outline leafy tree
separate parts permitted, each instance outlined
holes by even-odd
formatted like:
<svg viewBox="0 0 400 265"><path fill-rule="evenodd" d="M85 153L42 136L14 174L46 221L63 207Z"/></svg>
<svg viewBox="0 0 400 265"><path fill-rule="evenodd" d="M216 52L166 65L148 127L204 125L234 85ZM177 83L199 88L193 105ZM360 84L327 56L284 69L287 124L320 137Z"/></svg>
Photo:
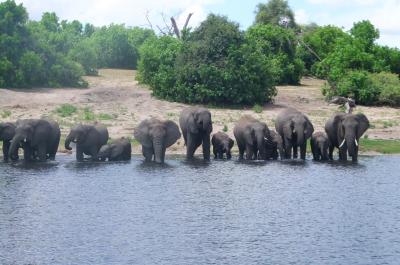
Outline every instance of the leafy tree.
<svg viewBox="0 0 400 265"><path fill-rule="evenodd" d="M302 61L297 57L297 41L294 32L290 29L286 29L278 26L270 25L255 25L246 31L246 37L249 43L252 45L263 54L265 55L266 63L272 63L272 67L271 71L274 73L275 79L278 84L298 84L302 75L304 66Z"/></svg>
<svg viewBox="0 0 400 265"><path fill-rule="evenodd" d="M265 4L261 3L257 5L255 23L258 24L270 24L278 26L283 26L291 28L295 28L297 27L294 16L294 13L290 7L287 0L270 0Z"/></svg>
<svg viewBox="0 0 400 265"><path fill-rule="evenodd" d="M350 31L351 35L365 47L363 48L367 51L371 51L373 47L375 40L379 38L379 30L374 27L371 22L367 20L364 20L359 22L355 23Z"/></svg>

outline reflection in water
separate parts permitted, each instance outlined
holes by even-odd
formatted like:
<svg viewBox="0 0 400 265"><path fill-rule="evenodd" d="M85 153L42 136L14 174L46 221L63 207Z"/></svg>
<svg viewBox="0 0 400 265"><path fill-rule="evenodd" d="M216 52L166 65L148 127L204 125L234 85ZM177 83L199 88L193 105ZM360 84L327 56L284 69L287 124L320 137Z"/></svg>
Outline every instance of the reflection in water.
<svg viewBox="0 0 400 265"><path fill-rule="evenodd" d="M188 161L181 157L168 157L167 164L144 163L142 156L135 156L131 162L79 163L68 156L59 156L55 162L27 164L20 162L12 164L0 163L0 264L364 264L397 264L400 259L400 222L398 192L400 188L400 176L398 172L399 156L361 157L359 164L336 162L321 163L310 161L250 161L222 160L206 162L201 159Z"/></svg>

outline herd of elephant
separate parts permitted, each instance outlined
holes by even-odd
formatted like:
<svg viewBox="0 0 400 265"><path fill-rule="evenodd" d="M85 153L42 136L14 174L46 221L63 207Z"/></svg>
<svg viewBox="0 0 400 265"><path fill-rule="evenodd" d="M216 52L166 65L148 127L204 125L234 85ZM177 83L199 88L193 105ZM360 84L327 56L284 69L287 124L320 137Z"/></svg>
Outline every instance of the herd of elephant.
<svg viewBox="0 0 400 265"><path fill-rule="evenodd" d="M325 132L314 132L314 127L306 115L293 108L286 108L278 114L275 123L275 131L269 129L266 123L258 120L249 115L242 116L236 124L233 132L239 151L239 159L254 160L285 159L298 158L298 149L300 149L300 159L306 159L306 152L307 140L311 138L310 142L314 160L333 160L333 154L334 148L339 148L339 160L347 160L347 155L351 156L353 161L357 161L358 154L359 140L369 126L369 122L366 116L362 114L337 113L325 123ZM212 116L209 110L201 107L191 107L185 109L181 112L179 120L180 130L177 124L170 120L161 120L153 118L142 121L134 130L134 137L142 146L142 152L146 161L154 161L158 163L164 163L166 149L175 143L183 135L186 151L186 158L191 159L198 148L202 145L203 158L209 161L212 143L214 157L221 160L225 155L227 159L231 159L231 150L235 143L225 132L218 132L211 136L213 130L212 121ZM19 149L23 148L24 161L39 161L54 160L58 149L61 135L59 125L54 121L46 119L27 119L14 122L0 123L0 139L3 143L3 150L4 160L18 160ZM107 128L101 125L84 125L80 124L72 128L65 140L65 148L71 151L70 142L76 143L76 161L83 161L86 154L93 161L114 161L131 159L131 142L126 137L107 144L109 137Z"/></svg>

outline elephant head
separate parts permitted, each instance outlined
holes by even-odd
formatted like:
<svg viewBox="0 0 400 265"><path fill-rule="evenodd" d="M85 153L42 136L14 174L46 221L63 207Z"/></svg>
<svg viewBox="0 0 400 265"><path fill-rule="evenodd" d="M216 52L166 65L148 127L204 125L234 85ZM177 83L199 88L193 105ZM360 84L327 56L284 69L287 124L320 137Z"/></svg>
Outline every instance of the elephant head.
<svg viewBox="0 0 400 265"><path fill-rule="evenodd" d="M359 141L360 137L362 136L369 127L369 121L364 114L346 114L344 115L339 115L335 116L334 121L334 127L337 128L337 138L340 150L348 151L348 154L354 159L352 160L357 160Z"/></svg>
<svg viewBox="0 0 400 265"><path fill-rule="evenodd" d="M301 114L297 114L299 115L295 115L284 125L284 129L283 127L285 137L286 137L291 140L294 136L296 137L296 141L298 146L300 146L309 138L310 138L314 131L313 125L311 123L306 116L305 116Z"/></svg>
<svg viewBox="0 0 400 265"><path fill-rule="evenodd" d="M14 137L15 133L15 129L16 127L14 123L10 123L6 122L8 123L0 123L0 141L9 141Z"/></svg>
<svg viewBox="0 0 400 265"><path fill-rule="evenodd" d="M167 148L175 143L181 136L179 128L175 122L169 120L165 121L158 120L159 119L152 119L147 119L141 122L135 130L134 136L141 144L144 148L149 149L153 151L155 161L158 163L163 163L165 155L166 149Z"/></svg>
<svg viewBox="0 0 400 265"><path fill-rule="evenodd" d="M86 138L88 131L87 127L83 125L78 125L74 127L73 127L70 132L66 138L65 143L65 149L70 150L72 150L71 146L70 148L70 143L72 142L77 143L84 142Z"/></svg>
<svg viewBox="0 0 400 265"><path fill-rule="evenodd" d="M256 147L258 154L256 152L253 156L257 157L259 156L260 159L266 159L266 155L265 140L269 138L270 137L270 133L268 128L266 124L262 122L255 122L250 125L245 132L245 137L246 143L247 145ZM251 160L249 159L253 159L250 154L246 154L246 159Z"/></svg>
<svg viewBox="0 0 400 265"><path fill-rule="evenodd" d="M35 128L37 124L37 121L33 120L23 120L21 121L17 121L17 125L15 129L15 134L13 138L12 137L12 142L9 151L9 157L14 160L17 159L15 155L17 152L17 150L20 146L22 142L22 144L32 143L32 142L34 138Z"/></svg>
<svg viewBox="0 0 400 265"><path fill-rule="evenodd" d="M267 138L266 141L269 146L276 146L276 149L278 153L280 158L283 159L284 155L284 150L282 137L276 132L274 131L270 131L270 138Z"/></svg>
<svg viewBox="0 0 400 265"><path fill-rule="evenodd" d="M213 129L212 124L211 114L207 109L203 108L197 108L190 116L188 122L188 127L191 133L194 133L205 132L209 135L211 133Z"/></svg>

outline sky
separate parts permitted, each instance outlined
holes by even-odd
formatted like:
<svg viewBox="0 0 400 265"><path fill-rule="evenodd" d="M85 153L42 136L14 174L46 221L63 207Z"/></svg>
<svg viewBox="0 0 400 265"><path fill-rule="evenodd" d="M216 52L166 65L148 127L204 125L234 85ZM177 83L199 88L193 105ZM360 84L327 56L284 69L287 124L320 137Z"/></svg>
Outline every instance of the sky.
<svg viewBox="0 0 400 265"><path fill-rule="evenodd" d="M228 16L230 20L238 22L244 30L253 23L255 15L254 11L258 3L268 1L265 0L148 0L47 0L16 0L27 8L31 19L39 20L43 12L50 11L55 12L61 19L72 20L76 19L82 22L88 22L98 26L107 25L111 23L123 23L129 26L139 26L148 27L146 13L154 27L163 26L162 13L167 18L172 15L178 19L178 24L183 25L188 13L194 13L189 26L195 27L210 13L214 13ZM377 43L400 48L400 0L289 0L289 5L294 10L297 22L302 24L314 22L320 25L335 25L348 30L352 27L353 23L362 20L369 19L380 31L381 36Z"/></svg>

